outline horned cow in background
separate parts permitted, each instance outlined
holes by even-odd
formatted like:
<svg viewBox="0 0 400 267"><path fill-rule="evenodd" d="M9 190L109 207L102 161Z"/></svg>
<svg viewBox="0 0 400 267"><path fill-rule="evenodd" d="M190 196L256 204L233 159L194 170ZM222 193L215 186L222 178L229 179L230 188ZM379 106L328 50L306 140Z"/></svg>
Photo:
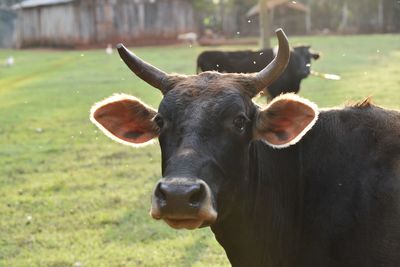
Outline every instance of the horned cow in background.
<svg viewBox="0 0 400 267"><path fill-rule="evenodd" d="M259 72L273 60L274 56L274 49L262 49L264 50L254 51L247 50L241 51L205 51L200 54L197 59L197 73L204 71L210 71L212 70L224 73L252 73ZM287 67L277 80L276 80L263 91L271 99L276 97L284 93L298 93L300 89L300 85L301 81L309 76L311 67L311 59L317 60L320 56L318 52L311 51L309 46L297 46L290 50L290 59Z"/></svg>

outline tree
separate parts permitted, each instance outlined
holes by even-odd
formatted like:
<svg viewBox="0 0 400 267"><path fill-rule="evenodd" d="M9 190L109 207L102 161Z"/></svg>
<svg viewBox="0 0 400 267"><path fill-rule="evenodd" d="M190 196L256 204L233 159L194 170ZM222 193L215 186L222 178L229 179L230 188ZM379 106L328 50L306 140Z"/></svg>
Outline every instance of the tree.
<svg viewBox="0 0 400 267"><path fill-rule="evenodd" d="M300 2L307 4L311 10L311 18L313 30L322 30L327 29L332 31L347 32L369 33L374 32L400 32L400 4L399 0L359 0L355 1L351 0L297 0Z"/></svg>
<svg viewBox="0 0 400 267"><path fill-rule="evenodd" d="M260 44L262 49L269 48L271 47L270 38L270 32L271 34L270 25L270 21L268 12L268 8L267 4L268 0L259 0L259 7L260 35Z"/></svg>
<svg viewBox="0 0 400 267"><path fill-rule="evenodd" d="M24 0L0 0L0 7L3 8L8 8L15 4L22 2Z"/></svg>

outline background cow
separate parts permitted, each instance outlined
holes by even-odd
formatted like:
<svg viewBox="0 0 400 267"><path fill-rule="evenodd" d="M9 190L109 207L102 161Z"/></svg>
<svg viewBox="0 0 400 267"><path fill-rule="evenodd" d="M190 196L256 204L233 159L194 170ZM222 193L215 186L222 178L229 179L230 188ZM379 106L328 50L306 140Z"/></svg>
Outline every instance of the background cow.
<svg viewBox="0 0 400 267"><path fill-rule="evenodd" d="M116 141L134 146L145 144L155 138L159 139L162 155L162 178L156 185L152 196L151 215L154 219L163 220L174 228L194 229L199 227L210 226L233 266L276 266L280 267L363 266L400 266L400 142L398 137L400 128L400 113L372 106L368 101L348 108L319 111L315 105L293 94L277 97L265 108L258 107L251 100L259 91L271 84L282 72L289 58L289 47L282 31L278 33L280 49L276 59L262 71L254 74L223 74L215 72L205 72L194 76L169 75L145 62L120 45L119 53L129 68L141 78L162 92L164 96L157 111L132 96L116 95L97 104L91 109L91 119L103 132Z"/></svg>
<svg viewBox="0 0 400 267"><path fill-rule="evenodd" d="M205 51L200 54L197 59L197 72L214 70L219 72L236 73L252 73L259 72L271 62L274 57L274 49L263 49L265 50L253 51L248 50L244 51L233 51L229 52L217 51ZM268 98L271 99L281 94L290 92L299 93L301 80L305 78L310 74L311 59L317 60L320 56L319 53L310 50L310 46L298 46L291 49L289 62L287 67L280 77L265 90L264 91Z"/></svg>

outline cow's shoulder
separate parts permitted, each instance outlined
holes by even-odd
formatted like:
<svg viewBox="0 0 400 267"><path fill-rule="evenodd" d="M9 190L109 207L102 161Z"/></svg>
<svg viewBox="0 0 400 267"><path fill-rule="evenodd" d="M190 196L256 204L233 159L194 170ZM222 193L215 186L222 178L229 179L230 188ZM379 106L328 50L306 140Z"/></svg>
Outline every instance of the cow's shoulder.
<svg viewBox="0 0 400 267"><path fill-rule="evenodd" d="M338 207L346 207L346 201L354 197L360 197L352 200L354 205L359 205L360 209L366 214L370 211L367 203L373 198L379 198L383 195L392 196L400 196L400 113L397 111L384 109L368 101L336 109L321 110L317 123L304 138L300 146L303 161L304 173L309 181L321 194L315 196L321 200L321 205L331 205L327 202L332 201L339 196L343 197L343 204L338 203ZM400 207L396 212L400 215Z"/></svg>
<svg viewBox="0 0 400 267"><path fill-rule="evenodd" d="M315 180L319 176L324 178L327 183L339 184L343 183L343 179L348 179L348 182L355 183L360 183L364 180L365 184L372 183L378 179L389 179L388 173L399 176L400 182L400 168L398 167L400 163L400 140L399 136L400 128L400 112L393 110L389 110L373 105L368 101L353 105L349 105L343 108L326 109L322 109L317 122L311 130L304 137L300 145L302 150L303 156L310 172Z"/></svg>
<svg viewBox="0 0 400 267"><path fill-rule="evenodd" d="M400 115L398 111L384 109L374 105L369 100L341 108L322 110L317 123L305 137L299 145L299 154L301 158L300 171L303 182L307 186L304 197L305 201L304 218L309 227L310 235L318 236L319 242L327 242L332 238L342 241L330 243L331 249L336 251L338 255L356 255L367 250L376 252L381 249L381 245L372 242L378 240L381 236L392 232L391 237L387 236L389 243L400 237L400 233L394 225L396 221L400 220L400 186ZM397 246L394 241L389 247ZM388 228L381 228L384 223ZM368 243L368 247L363 246Z"/></svg>
<svg viewBox="0 0 400 267"><path fill-rule="evenodd" d="M315 127L326 133L330 133L333 135L344 134L345 131L348 134L359 134L355 131L356 129L363 130L368 130L378 132L392 133L400 129L400 112L395 110L385 109L373 104L370 98L365 99L365 100L351 104L347 104L343 107L325 109L321 109L321 112L319 122Z"/></svg>

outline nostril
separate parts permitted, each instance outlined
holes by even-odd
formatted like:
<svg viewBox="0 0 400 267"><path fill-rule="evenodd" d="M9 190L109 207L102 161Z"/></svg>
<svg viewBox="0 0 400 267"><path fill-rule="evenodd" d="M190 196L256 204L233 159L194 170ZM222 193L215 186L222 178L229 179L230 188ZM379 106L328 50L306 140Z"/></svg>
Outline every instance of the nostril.
<svg viewBox="0 0 400 267"><path fill-rule="evenodd" d="M200 205L203 200L205 196L205 188L203 184L199 184L199 186L195 186L197 187L192 190L189 200L189 205L195 207L200 206Z"/></svg>
<svg viewBox="0 0 400 267"><path fill-rule="evenodd" d="M159 183L156 188L155 192L154 193L155 196L159 201L164 202L166 201L166 196L165 187L164 189L162 183Z"/></svg>

